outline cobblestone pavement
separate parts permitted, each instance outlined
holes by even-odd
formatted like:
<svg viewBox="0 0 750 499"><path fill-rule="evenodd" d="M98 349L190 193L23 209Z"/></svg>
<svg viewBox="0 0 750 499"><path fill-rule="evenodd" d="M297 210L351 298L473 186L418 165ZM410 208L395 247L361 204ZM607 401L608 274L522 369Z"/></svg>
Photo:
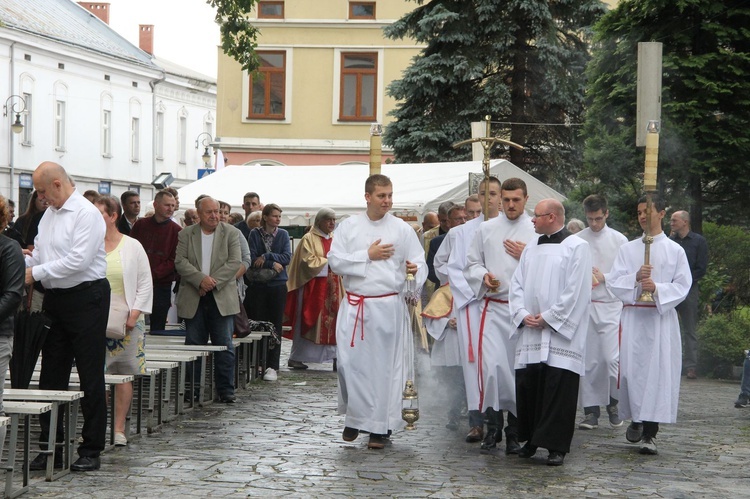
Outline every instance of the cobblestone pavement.
<svg viewBox="0 0 750 499"><path fill-rule="evenodd" d="M689 382L683 378L678 425L663 425L658 437L659 456L642 456L624 438L625 427L613 430L604 425L593 431L576 431L572 449L561 468L546 467L546 450L530 460L499 454L480 454L478 444L465 444L466 422L456 432L445 429L445 411L437 395L440 391L423 376L419 386L421 418L416 431L395 433L392 444L380 451L366 449L366 435L349 444L341 440L343 417L336 413L336 376L329 365L312 365L308 371L282 371L277 382L258 382L239 392L237 405L215 404L200 408L165 426L160 432L134 439L128 447L110 450L102 455L102 470L92 473L75 473L51 483L44 482L39 472L32 473L32 487L24 497L140 497L369 497L501 497L531 494L541 497L750 497L750 411L733 408L739 383L701 379ZM285 366L290 344L285 341L281 364Z"/></svg>

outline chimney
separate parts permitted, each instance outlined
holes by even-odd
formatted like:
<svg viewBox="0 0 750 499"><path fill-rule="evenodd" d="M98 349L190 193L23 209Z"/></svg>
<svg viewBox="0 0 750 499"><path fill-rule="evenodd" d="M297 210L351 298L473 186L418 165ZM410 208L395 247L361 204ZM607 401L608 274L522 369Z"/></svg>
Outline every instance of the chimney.
<svg viewBox="0 0 750 499"><path fill-rule="evenodd" d="M153 39L154 25L139 25L139 48L144 51L150 55L153 55Z"/></svg>
<svg viewBox="0 0 750 499"><path fill-rule="evenodd" d="M99 3L91 2L78 2L79 5L87 10L94 15L107 24L109 24L110 4L98 2Z"/></svg>

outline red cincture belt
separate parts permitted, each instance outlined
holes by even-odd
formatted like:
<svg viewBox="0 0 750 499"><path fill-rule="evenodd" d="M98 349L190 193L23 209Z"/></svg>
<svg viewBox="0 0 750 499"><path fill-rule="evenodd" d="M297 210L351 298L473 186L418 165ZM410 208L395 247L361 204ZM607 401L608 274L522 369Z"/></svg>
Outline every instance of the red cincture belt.
<svg viewBox="0 0 750 499"><path fill-rule="evenodd" d="M347 291L347 300L350 305L357 306L354 328L353 329L350 347L354 347L354 341L356 333L357 325L360 324L361 332L361 340L364 340L364 303L366 299L381 298L397 295L399 293L390 293L381 295L367 296L355 294Z"/></svg>

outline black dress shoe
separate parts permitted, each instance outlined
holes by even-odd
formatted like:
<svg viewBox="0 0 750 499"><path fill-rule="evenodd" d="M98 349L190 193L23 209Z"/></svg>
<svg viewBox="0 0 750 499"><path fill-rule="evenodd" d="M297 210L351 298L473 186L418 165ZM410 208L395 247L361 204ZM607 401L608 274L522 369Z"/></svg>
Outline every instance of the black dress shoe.
<svg viewBox="0 0 750 499"><path fill-rule="evenodd" d="M563 465L565 453L556 451L549 451L549 455L546 464L549 466L559 466Z"/></svg>
<svg viewBox="0 0 750 499"><path fill-rule="evenodd" d="M100 457L80 456L71 466L71 471L94 471L100 468Z"/></svg>
<svg viewBox="0 0 750 499"><path fill-rule="evenodd" d="M454 419L450 419L448 423L444 426L448 429L452 431L456 431L458 428L458 424L456 420Z"/></svg>
<svg viewBox="0 0 750 499"><path fill-rule="evenodd" d="M506 445L505 454L507 455L518 454L521 448L516 436L506 436Z"/></svg>
<svg viewBox="0 0 750 499"><path fill-rule="evenodd" d="M517 451L517 455L521 458L526 458L524 459L530 458L535 455L536 451L537 451L537 447L528 443L527 443Z"/></svg>
<svg viewBox="0 0 750 499"><path fill-rule="evenodd" d="M488 431L483 440L480 447L481 451L491 451L497 448L497 432L493 431Z"/></svg>
<svg viewBox="0 0 750 499"><path fill-rule="evenodd" d="M29 471L37 471L46 470L47 466L47 461L48 455L40 453L29 464ZM54 468L63 468L62 456L61 452L55 452L55 457Z"/></svg>
<svg viewBox="0 0 750 499"><path fill-rule="evenodd" d="M294 369L299 370L303 370L308 369L308 366L302 362L293 360L289 360L288 363L288 367Z"/></svg>
<svg viewBox="0 0 750 499"><path fill-rule="evenodd" d="M220 400L223 404L224 403L232 404L236 402L236 396L233 394L226 394L221 396L220 395Z"/></svg>
<svg viewBox="0 0 750 499"><path fill-rule="evenodd" d="M343 440L349 442L353 441L357 438L359 434L359 430L355 428L347 427L345 427L343 432L342 435Z"/></svg>

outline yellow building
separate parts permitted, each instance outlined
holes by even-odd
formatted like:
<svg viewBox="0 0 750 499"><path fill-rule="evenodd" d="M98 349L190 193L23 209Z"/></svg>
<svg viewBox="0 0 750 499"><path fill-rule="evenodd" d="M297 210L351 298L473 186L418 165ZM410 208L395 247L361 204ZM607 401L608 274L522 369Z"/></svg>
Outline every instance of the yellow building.
<svg viewBox="0 0 750 499"><path fill-rule="evenodd" d="M218 66L216 141L230 165L255 163L297 165L359 163L368 163L370 126L374 121L386 125L392 119L387 115L397 102L386 95L386 88L391 81L401 78L402 72L421 49L413 40L391 40L384 37L382 29L416 7L416 3L403 0L356 1L340 0L286 0L282 1L260 1L250 16L261 32L257 49L262 64L255 77L242 70L237 62L220 51ZM382 160L389 156L387 149Z"/></svg>

